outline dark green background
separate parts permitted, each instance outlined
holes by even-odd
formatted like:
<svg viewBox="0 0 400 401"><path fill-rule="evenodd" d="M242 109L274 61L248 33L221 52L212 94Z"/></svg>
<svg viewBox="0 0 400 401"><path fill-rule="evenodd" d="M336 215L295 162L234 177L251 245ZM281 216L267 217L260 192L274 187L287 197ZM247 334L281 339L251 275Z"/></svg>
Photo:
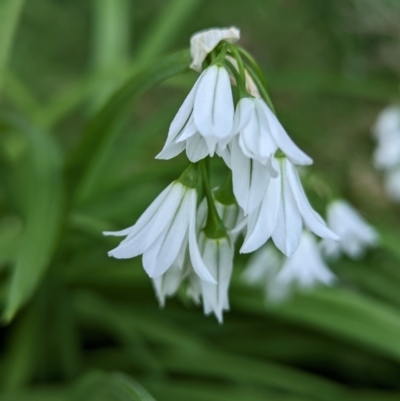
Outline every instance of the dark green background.
<svg viewBox="0 0 400 401"><path fill-rule="evenodd" d="M0 329L0 399L5 401L112 400L150 400L138 382L158 400L387 401L400 399L400 288L399 207L390 203L383 191L381 175L373 170L371 128L380 110L399 99L400 47L400 2L396 0L142 0L1 0L0 5L0 296L4 326ZM261 291L243 286L239 279L247 257L238 257L230 295L232 306L222 326L188 301L183 293L168 301L165 311L158 307L150 281L141 268L140 259L120 261L107 258L107 252L118 242L101 236L101 231L131 226L151 201L187 165L184 155L170 161L153 160L165 141L168 126L197 75L190 71L142 94L135 89L159 71L167 75L185 69L185 54L163 62L165 55L188 47L190 35L203 28L237 25L242 30L241 44L255 56L264 71L277 114L292 137L315 161L312 171L334 188L337 194L351 201L381 233L381 245L357 263L346 258L330 266L340 279L335 288L321 288L307 295L298 294L282 305L265 304ZM323 213L325 200L318 183L309 187L312 203ZM220 183L227 170L216 160L214 180ZM10 34L10 52L6 52L6 34ZM16 17L15 29L5 23ZM137 76L141 67L149 73Z"/></svg>

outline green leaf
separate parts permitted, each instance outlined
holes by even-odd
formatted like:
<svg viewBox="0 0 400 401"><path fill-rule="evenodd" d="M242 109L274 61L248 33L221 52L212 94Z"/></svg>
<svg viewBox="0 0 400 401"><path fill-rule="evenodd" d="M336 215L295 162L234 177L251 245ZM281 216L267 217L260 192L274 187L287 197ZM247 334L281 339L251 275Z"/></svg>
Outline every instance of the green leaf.
<svg viewBox="0 0 400 401"><path fill-rule="evenodd" d="M164 52L178 35L182 26L189 18L199 5L202 0L170 0L158 17L146 32L146 34L139 48L136 60L140 65L147 63L153 60Z"/></svg>
<svg viewBox="0 0 400 401"><path fill-rule="evenodd" d="M71 400L78 401L156 401L141 385L125 374L119 373L112 373L94 372L87 375L78 385Z"/></svg>
<svg viewBox="0 0 400 401"><path fill-rule="evenodd" d="M63 194L62 188L61 163L59 151L55 143L50 136L38 131L23 123L12 119L5 120L12 129L23 135L28 143L27 154L22 155L24 160L20 162L25 184L21 195L25 202L24 218L25 223L14 262L9 285L5 308L3 312L3 319L7 322L11 321L21 306L28 301L39 284L47 267L49 266L56 243L61 223Z"/></svg>
<svg viewBox="0 0 400 401"><path fill-rule="evenodd" d="M0 91L3 84L6 68L9 60L10 52L14 38L18 20L25 0L1 0L0 3Z"/></svg>
<svg viewBox="0 0 400 401"><path fill-rule="evenodd" d="M113 69L116 66L122 65L126 62L128 58L130 31L130 20L131 14L130 10L131 2L128 0L93 0L93 14L94 19L92 39L92 61L94 69L98 71L105 71ZM116 76L111 76L109 80L103 82L92 98L92 105L94 109L98 109L108 97L120 83L120 77Z"/></svg>
<svg viewBox="0 0 400 401"><path fill-rule="evenodd" d="M83 173L83 177L78 183L75 196L75 200L79 203L87 200L94 184L99 177L99 171L106 156L111 142L115 140L115 128L125 117L129 107L133 100L154 86L176 75L187 71L190 59L189 52L186 50L168 57L134 74L112 97L108 102L94 117L89 123L82 135L82 139L68 161L67 167L71 183L75 188L76 177Z"/></svg>
<svg viewBox="0 0 400 401"><path fill-rule="evenodd" d="M364 296L337 288L325 288L315 290L307 295L296 297L292 300L280 305L274 305L269 303L264 305L258 300L245 297L238 297L234 300L239 308L246 310L256 311L266 314L272 314L289 321L303 324L320 330L330 335L335 335L360 345L371 348L393 359L400 361L400 313L392 307L378 302Z"/></svg>

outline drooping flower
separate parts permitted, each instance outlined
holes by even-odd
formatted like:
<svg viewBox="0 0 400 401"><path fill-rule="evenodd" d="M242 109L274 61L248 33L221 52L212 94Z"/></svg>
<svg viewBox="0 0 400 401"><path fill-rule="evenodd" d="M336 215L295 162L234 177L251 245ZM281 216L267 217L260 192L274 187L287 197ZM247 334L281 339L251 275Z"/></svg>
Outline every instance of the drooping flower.
<svg viewBox="0 0 400 401"><path fill-rule="evenodd" d="M121 236L127 236L118 246L109 252L109 256L121 259L131 258L143 254L143 266L148 275L153 279L162 275L176 262L188 242L190 258L194 269L201 279L206 281L215 282L202 260L198 246L196 235L196 215L197 193L196 189L185 185L180 181L176 181L171 184L160 194L139 219L136 224L124 230L117 232L105 232L104 235Z"/></svg>
<svg viewBox="0 0 400 401"><path fill-rule="evenodd" d="M260 247L271 237L277 247L287 256L291 256L296 250L300 242L303 225L318 236L336 241L340 238L329 229L324 221L310 205L302 186L295 167L288 159L284 157L274 159L274 163L279 174L276 178L270 178L266 194L258 208L248 216L247 229L247 234L243 245L240 251L244 253L252 252Z"/></svg>
<svg viewBox="0 0 400 401"><path fill-rule="evenodd" d="M301 236L301 240L299 246L293 255L287 258L284 262L281 269L271 281L268 286L268 296L273 300L279 301L289 296L293 286L297 286L299 289L308 290L312 288L317 284L331 285L335 280L335 276L330 270L322 258L318 245L315 238L311 233L304 231Z"/></svg>
<svg viewBox="0 0 400 401"><path fill-rule="evenodd" d="M236 109L235 118L234 133L238 133L240 146L244 154L248 157L258 161L265 165L273 156L279 148L293 164L300 165L307 165L312 164L312 159L299 149L291 139L273 112L272 112L263 99L257 98L244 97L240 100Z"/></svg>
<svg viewBox="0 0 400 401"><path fill-rule="evenodd" d="M322 258L318 245L314 236L307 231L303 231L301 235L301 240L299 246L293 255L288 258L278 254L277 250L271 244L267 244L258 250L250 259L242 276L244 281L249 284L259 286L264 288L268 299L275 301L282 301L290 295L294 286L304 290L309 289L319 283L330 285L335 281L335 277Z"/></svg>
<svg viewBox="0 0 400 401"><path fill-rule="evenodd" d="M248 284L263 287L265 287L269 281L275 277L282 265L282 256L271 243L267 243L252 254L242 275L243 280Z"/></svg>
<svg viewBox="0 0 400 401"><path fill-rule="evenodd" d="M190 161L196 162L208 155L213 156L218 145L224 148L230 139L233 125L234 107L228 71L222 66L212 65L203 72L181 106L170 126L167 140L162 151L155 157L161 159L171 159L186 149L187 155Z"/></svg>
<svg viewBox="0 0 400 401"><path fill-rule="evenodd" d="M358 212L347 202L343 200L337 200L328 205L327 216L327 221L328 225L334 232L340 236L341 240L337 242L329 240L325 240L320 243L324 253L329 257L337 258L343 253L354 259L360 258L364 253L367 247L376 245L378 239L378 235L374 228L366 222Z"/></svg>
<svg viewBox="0 0 400 401"><path fill-rule="evenodd" d="M203 63L208 54L223 40L230 43L236 43L240 38L240 30L234 26L229 28L219 28L209 29L198 32L191 37L190 44L190 49L192 58L192 62L190 68L198 72L201 72Z"/></svg>
<svg viewBox="0 0 400 401"><path fill-rule="evenodd" d="M227 237L217 238L210 238L202 231L199 241L203 260L211 274L217 280L216 284L201 280L201 294L203 302L204 314L214 313L220 323L223 321L223 310L229 310L229 305L228 290L233 268L233 247L231 239Z"/></svg>

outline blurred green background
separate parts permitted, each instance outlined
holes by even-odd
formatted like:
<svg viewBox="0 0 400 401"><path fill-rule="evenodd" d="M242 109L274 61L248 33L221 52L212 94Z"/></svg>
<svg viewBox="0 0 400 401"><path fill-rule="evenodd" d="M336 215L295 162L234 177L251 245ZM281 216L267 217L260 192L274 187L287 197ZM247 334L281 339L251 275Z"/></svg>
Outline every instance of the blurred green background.
<svg viewBox="0 0 400 401"><path fill-rule="evenodd" d="M400 400L400 208L390 203L383 192L381 178L370 163L374 145L370 131L380 109L399 99L400 50L400 2L396 0L137 0L0 0L0 298L3 324L0 330L0 400L5 401L119 401L142 400L159 400L262 401L381 401ZM100 232L130 226L156 195L181 172L186 164L184 155L172 161L153 160L164 143L170 122L197 75L187 70L188 52L165 56L188 47L190 35L203 28L232 25L242 28L241 44L257 58L265 74L278 115L296 142L315 159L314 167L342 196L350 200L381 233L381 245L358 263L345 258L330 267L341 279L335 288L322 288L279 305L265 304L262 292L241 285L240 277L246 258L238 258L230 294L232 307L222 326L181 295L168 301L164 311L158 307L150 282L141 267L140 259L121 261L109 259L106 252L117 243ZM223 173L221 164L215 164L216 171ZM325 201L315 196L315 205Z"/></svg>

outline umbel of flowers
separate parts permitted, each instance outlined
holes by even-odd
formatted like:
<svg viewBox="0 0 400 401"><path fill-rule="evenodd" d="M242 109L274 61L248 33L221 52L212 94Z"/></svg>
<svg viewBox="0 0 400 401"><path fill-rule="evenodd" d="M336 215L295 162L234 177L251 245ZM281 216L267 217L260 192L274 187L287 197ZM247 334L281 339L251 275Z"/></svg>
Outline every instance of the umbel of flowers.
<svg viewBox="0 0 400 401"><path fill-rule="evenodd" d="M298 174L297 166L312 165L312 160L291 139L277 118L264 84L264 79L256 62L245 50L235 44L240 38L239 30L233 27L228 29L212 29L195 34L191 40L192 69L201 74L171 123L165 145L157 159L172 159L184 151L190 163L187 169L158 196L133 226L118 232L107 232L103 234L125 237L117 247L109 252L110 256L121 259L142 255L143 267L153 281L157 297L161 305L183 285L194 302L202 304L206 314L214 313L220 323L223 319L223 311L229 309L228 291L232 273L235 245L241 240L240 253L250 253L261 249L270 239L287 259L282 269L276 268L276 274L255 274L261 279L270 277L276 284L275 298L281 298L287 291L288 283L295 281L308 287L315 282L330 284L334 276L322 261L315 235L327 241L339 241L339 237L310 205ZM226 182L217 188L210 188L210 157L222 157L228 168ZM261 252L265 256L264 267L269 265L269 253Z"/></svg>

